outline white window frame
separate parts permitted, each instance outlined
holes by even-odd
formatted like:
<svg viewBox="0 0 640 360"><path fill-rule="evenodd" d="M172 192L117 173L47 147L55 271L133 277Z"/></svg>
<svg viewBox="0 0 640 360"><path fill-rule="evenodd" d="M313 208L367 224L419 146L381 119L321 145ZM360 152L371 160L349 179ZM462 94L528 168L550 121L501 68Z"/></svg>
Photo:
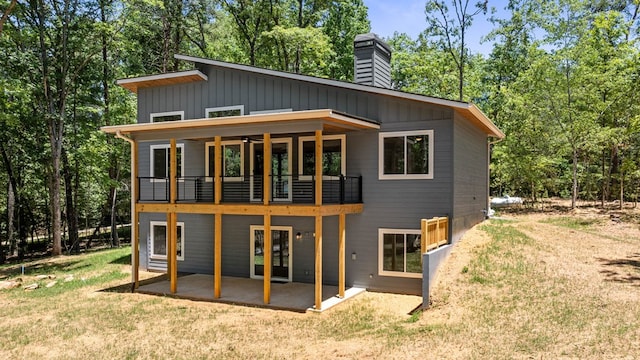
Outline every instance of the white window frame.
<svg viewBox="0 0 640 360"><path fill-rule="evenodd" d="M167 260L167 255L154 254L154 226L163 226L167 228L167 221L150 221L149 234L150 238L149 253L149 258L157 260ZM177 222L177 226L180 227L181 245L181 254L177 258L177 260L182 261L184 260L185 248L185 229L184 222ZM169 237L168 230L165 230L166 238L168 243ZM170 248L169 247L167 242L166 249Z"/></svg>
<svg viewBox="0 0 640 360"><path fill-rule="evenodd" d="M152 123L154 122L154 118L164 116L169 116L180 115L181 119L179 120L184 120L184 111L168 111L170 112L151 113L150 116L150 122Z"/></svg>
<svg viewBox="0 0 640 360"><path fill-rule="evenodd" d="M313 175L307 175L303 174L303 142L307 141L311 141L315 142L315 136L305 136L303 137L299 137L298 142L298 170L299 180L311 180L313 177ZM326 140L341 140L341 174L346 176L346 135L342 134L340 135L323 135L322 138L323 142ZM334 176L329 176L323 174L323 179L327 180L337 178Z"/></svg>
<svg viewBox="0 0 640 360"><path fill-rule="evenodd" d="M244 114L244 105L234 105L230 106L216 107L206 108L204 114L205 118L209 118L209 114L210 112L223 111L236 110L240 110L240 115L238 116L243 116Z"/></svg>
<svg viewBox="0 0 640 360"><path fill-rule="evenodd" d="M171 144L159 144L157 145L150 145L150 172L149 172L152 182L165 182L161 179L152 179L156 176L154 173L154 149L165 149L166 153L170 152ZM185 144L181 143L176 145L176 149L180 147L181 155L180 164L177 166L180 166L180 174L184 177L184 162L185 154L184 145ZM167 179L171 175L167 173ZM169 164L166 165L169 167Z"/></svg>
<svg viewBox="0 0 640 360"><path fill-rule="evenodd" d="M382 228L378 228L378 275L383 276L387 276L409 278L422 278L422 273L416 273L393 271L384 271L384 234L415 234L420 235L422 230L416 229L402 229ZM406 271L406 245L405 243L404 261L405 267Z"/></svg>
<svg viewBox="0 0 640 360"><path fill-rule="evenodd" d="M225 177L224 181L242 181L244 178L244 142L241 140L231 140L227 141L222 141L221 146L224 154L225 153L224 148L227 145L240 145L240 154L241 158L240 169L240 177ZM210 174L209 169L209 147L215 147L215 142L205 142L205 171L206 181L209 182L213 181L213 177L211 177L207 174ZM226 157L222 156L222 176L225 176L225 158Z"/></svg>
<svg viewBox="0 0 640 360"><path fill-rule="evenodd" d="M415 179L434 179L434 174L433 168L434 166L434 130L418 130L416 131L383 132L379 133L379 180ZM429 155L428 174L407 174L407 149L406 136L415 136L417 135L427 135L429 139ZM404 157L405 161L404 174L384 174L384 139L388 137L405 137L404 146L405 155Z"/></svg>
<svg viewBox="0 0 640 360"><path fill-rule="evenodd" d="M270 114L277 113L282 113L291 112L294 110L291 108L285 108L281 109L275 109L267 110L251 111L250 114L251 115Z"/></svg>
<svg viewBox="0 0 640 360"><path fill-rule="evenodd" d="M272 279L279 280L285 280L292 283L293 268L292 270L293 260L293 226L271 226L271 230L274 231L285 230L289 232L288 265L288 278L276 277L272 277ZM264 225L250 225L250 278L255 279L262 279L265 277L262 275L256 275L255 272L255 230L262 230L264 233Z"/></svg>

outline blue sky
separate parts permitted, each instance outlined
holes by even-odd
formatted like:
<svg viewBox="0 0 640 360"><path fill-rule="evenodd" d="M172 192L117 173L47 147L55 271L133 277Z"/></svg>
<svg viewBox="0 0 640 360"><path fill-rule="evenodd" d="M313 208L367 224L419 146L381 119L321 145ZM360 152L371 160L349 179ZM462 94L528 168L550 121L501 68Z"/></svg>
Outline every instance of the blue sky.
<svg viewBox="0 0 640 360"><path fill-rule="evenodd" d="M426 0L364 0L365 5L368 7L369 18L371 22L372 31L382 37L391 37L395 31L406 33L415 39L426 27L424 8ZM480 15L474 21L468 37L469 46L472 52L478 53L489 54L491 50L491 44L487 42L481 44L481 38L486 35L492 30L493 26L488 20L489 14L485 16ZM499 14L505 14L504 10L507 0L489 0L489 7L495 7ZM475 3L475 0L471 0L471 3Z"/></svg>

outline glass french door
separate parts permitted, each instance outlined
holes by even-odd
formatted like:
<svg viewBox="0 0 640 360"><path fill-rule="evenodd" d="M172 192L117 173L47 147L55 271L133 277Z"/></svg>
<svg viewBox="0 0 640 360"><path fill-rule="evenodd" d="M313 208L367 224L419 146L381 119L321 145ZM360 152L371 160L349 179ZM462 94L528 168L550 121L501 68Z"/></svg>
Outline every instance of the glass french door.
<svg viewBox="0 0 640 360"><path fill-rule="evenodd" d="M285 139L272 139L271 144L271 178L264 179L264 146L262 142L251 143L251 178L250 189L251 201L257 202L263 200L264 181L271 181L271 201L291 201L292 197L291 156L291 146L292 142L290 138Z"/></svg>
<svg viewBox="0 0 640 360"><path fill-rule="evenodd" d="M292 227L272 226L271 231L272 246L271 249L271 269L272 279L292 282ZM251 233L251 278L263 278L264 274L264 257L265 253L264 242L264 226L255 225L250 227Z"/></svg>

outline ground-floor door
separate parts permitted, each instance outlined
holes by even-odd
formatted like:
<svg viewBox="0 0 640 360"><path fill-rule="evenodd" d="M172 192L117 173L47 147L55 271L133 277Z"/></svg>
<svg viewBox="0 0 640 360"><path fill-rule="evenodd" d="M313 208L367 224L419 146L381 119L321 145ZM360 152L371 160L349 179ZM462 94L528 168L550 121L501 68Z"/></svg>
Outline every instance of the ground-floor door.
<svg viewBox="0 0 640 360"><path fill-rule="evenodd" d="M280 226L271 226L272 251L271 268L272 279L291 282L292 280L292 227ZM263 278L264 274L264 256L265 252L264 243L264 227L260 225L254 225L250 227L251 235L251 278Z"/></svg>

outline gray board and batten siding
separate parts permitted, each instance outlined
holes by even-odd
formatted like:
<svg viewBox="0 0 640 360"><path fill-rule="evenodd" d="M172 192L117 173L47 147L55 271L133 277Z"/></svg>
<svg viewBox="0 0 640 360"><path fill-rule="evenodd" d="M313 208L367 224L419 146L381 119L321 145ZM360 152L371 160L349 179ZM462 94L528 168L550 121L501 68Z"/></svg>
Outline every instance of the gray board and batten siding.
<svg viewBox="0 0 640 360"><path fill-rule="evenodd" d="M421 279L382 276L378 275L378 228L420 229L420 219L448 215L451 219L450 232L455 240L472 225L482 220L482 212L486 207L486 168L487 136L455 113L450 107L327 85L308 81L198 63L196 68L208 76L208 81L138 89L138 122L149 122L150 113L185 111L185 119L203 118L206 108L243 105L245 114L255 111L289 108L295 111L327 108L380 122L382 131L434 130L434 178L427 180L378 180L378 131L372 130L347 132L346 137L347 175L363 175L363 214L347 215L346 270L347 284L366 287L373 290L421 294ZM223 216L223 275L246 276L249 270L249 225L260 225L263 220L237 216ZM190 216L179 214L179 221L185 221L185 260L179 263L179 271L212 272L213 216L201 216L193 226ZM337 216L324 219L328 224L324 230L323 269L325 282L331 284L337 280ZM185 143L185 176L204 176L204 141L178 139L178 143ZM306 249L304 243L293 245L302 249L300 253L294 250L294 281L313 282L312 275L305 275L305 269L313 269L313 248ZM295 234L299 228L313 232L312 218L274 218L273 223L293 226ZM149 143L145 142L139 146L140 177L149 173ZM148 237L148 221L167 219L161 214L141 214L141 239ZM297 170L297 137L293 136L293 171ZM247 171L249 151L245 149L245 175ZM473 202L468 201L470 196L477 196ZM195 250L200 256L189 256ZM141 248L147 243L141 240Z"/></svg>

